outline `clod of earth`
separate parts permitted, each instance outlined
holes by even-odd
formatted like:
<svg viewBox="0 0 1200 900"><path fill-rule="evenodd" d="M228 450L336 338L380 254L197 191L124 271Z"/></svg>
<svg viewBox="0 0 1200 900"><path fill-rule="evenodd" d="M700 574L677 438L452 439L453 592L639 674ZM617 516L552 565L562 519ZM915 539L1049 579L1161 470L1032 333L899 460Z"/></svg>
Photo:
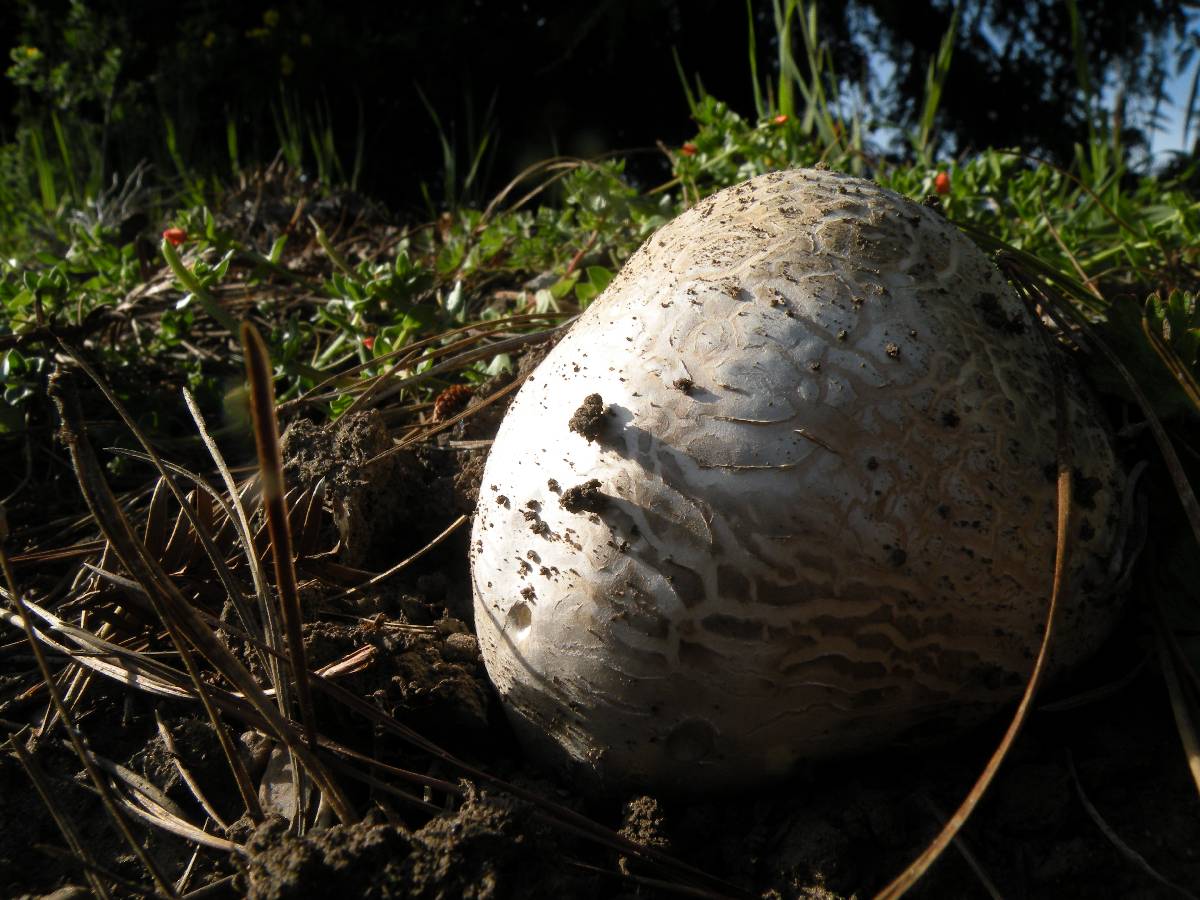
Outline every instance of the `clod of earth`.
<svg viewBox="0 0 1200 900"><path fill-rule="evenodd" d="M515 726L532 750L603 785L685 790L728 789L781 777L801 760L860 752L926 730L933 720L969 724L1011 702L1026 681L1043 628L1055 556L1055 485L1042 472L1056 461L1055 367L1037 324L986 256L940 215L866 181L822 170L768 174L710 196L651 237L525 384L503 422L486 466L471 547L477 629L485 664ZM1118 513L1124 484L1102 416L1084 387L1067 371L1069 430L1079 480L1094 488L1073 519L1070 578L1052 661L1057 672L1076 663L1101 641L1118 613L1109 565L1121 538ZM556 496L547 483L583 488Z"/></svg>

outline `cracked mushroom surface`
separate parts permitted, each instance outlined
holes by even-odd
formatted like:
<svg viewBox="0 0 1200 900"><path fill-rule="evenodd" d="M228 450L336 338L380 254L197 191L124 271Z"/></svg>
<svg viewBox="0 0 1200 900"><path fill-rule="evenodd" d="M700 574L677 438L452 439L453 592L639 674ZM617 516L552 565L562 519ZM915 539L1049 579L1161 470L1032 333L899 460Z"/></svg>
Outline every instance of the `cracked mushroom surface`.
<svg viewBox="0 0 1200 900"><path fill-rule="evenodd" d="M1054 562L1056 438L1053 361L1033 318L986 256L942 216L867 181L822 170L767 174L710 196L659 230L645 243L522 387L499 431L485 469L471 542L476 625L487 669L518 732L533 751L605 787L641 786L686 791L732 789L780 778L799 761L856 753L922 732L934 720L967 725L1016 698L1032 667L1046 615ZM1070 574L1052 658L1056 671L1075 664L1105 637L1119 609L1112 587L1124 482L1102 414L1073 375L1066 383L1076 483Z"/></svg>

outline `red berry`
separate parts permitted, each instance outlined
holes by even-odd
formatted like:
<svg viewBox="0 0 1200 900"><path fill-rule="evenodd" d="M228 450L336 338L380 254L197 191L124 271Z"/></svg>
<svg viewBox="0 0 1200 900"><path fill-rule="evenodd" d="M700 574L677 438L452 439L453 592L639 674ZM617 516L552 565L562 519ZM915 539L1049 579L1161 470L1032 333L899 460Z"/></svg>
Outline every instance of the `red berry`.
<svg viewBox="0 0 1200 900"><path fill-rule="evenodd" d="M945 170L937 173L934 180L934 186L936 193L942 195L949 194L951 187L951 180L949 174Z"/></svg>
<svg viewBox="0 0 1200 900"><path fill-rule="evenodd" d="M187 232L181 228L174 227L166 229L162 233L162 237L173 246L177 247L186 241L188 237Z"/></svg>
<svg viewBox="0 0 1200 900"><path fill-rule="evenodd" d="M362 339L362 344L364 348L368 350L372 350L375 342L375 336L367 336Z"/></svg>
<svg viewBox="0 0 1200 900"><path fill-rule="evenodd" d="M681 146L680 151L685 156L693 156L697 153L697 148L695 144L691 142L687 142Z"/></svg>

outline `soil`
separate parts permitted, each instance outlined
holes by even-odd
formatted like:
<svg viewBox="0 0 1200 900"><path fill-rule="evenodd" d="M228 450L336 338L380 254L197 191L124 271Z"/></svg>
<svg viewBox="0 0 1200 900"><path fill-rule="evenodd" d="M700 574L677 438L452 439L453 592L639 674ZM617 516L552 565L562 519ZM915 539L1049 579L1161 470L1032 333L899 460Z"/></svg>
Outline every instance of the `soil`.
<svg viewBox="0 0 1200 900"><path fill-rule="evenodd" d="M579 434L590 442L598 441L602 435L605 423L604 418L607 412L600 394L589 394L570 419L569 426L570 430Z"/></svg>
<svg viewBox="0 0 1200 900"><path fill-rule="evenodd" d="M712 798L667 796L589 796L523 757L487 680L472 630L466 529L461 529L398 576L358 593L306 581L304 640L311 668L346 665L336 684L467 764L467 770L374 724L329 695L317 694L315 716L322 733L381 764L366 780L337 776L362 820L351 824L328 823L297 836L279 816L255 825L248 819L212 726L196 705L138 693L97 675L75 708L92 751L150 780L196 824L207 816L180 773L181 765L228 829L209 821L208 831L245 845L245 854L220 853L136 822L132 827L167 878L202 897L652 898L678 896L685 877L616 847L599 845L553 809L566 810L718 878L690 896L870 897L922 850L968 789L1007 726L1000 720L937 746L898 746L883 754L812 767L761 793ZM1200 890L1200 808L1158 668L1149 651L1152 631L1143 612L1133 608L1108 647L1071 679L1050 686L979 810L911 897L988 897L988 881L1000 896L1025 898L1176 897ZM471 444L493 434L503 409L497 403L426 444L376 459L392 442L380 413L354 414L331 430L298 419L284 436L289 486L312 486L324 479L326 519L313 556L354 570L383 571L425 544L476 501L485 450ZM8 749L0 754L0 896L66 896L86 883L80 866L62 853L62 834L17 757ZM53 801L101 866L131 883L148 885L146 873L117 835L58 728L35 742L33 759ZM28 649L11 630L0 663L0 723L10 732L41 722L48 709ZM238 750L268 809L279 808L271 789L289 790L277 747L254 730L241 728ZM563 505L600 503L593 485L563 486ZM603 420L598 399L579 414L584 435ZM412 787L388 773L404 769L433 787ZM156 710L175 740L174 755L159 736Z"/></svg>
<svg viewBox="0 0 1200 900"><path fill-rule="evenodd" d="M605 504L605 497L601 491L601 482L597 479L591 479L586 482L572 487L563 492L560 499L561 506L569 512L577 513L584 512L595 512L603 508Z"/></svg>
<svg viewBox="0 0 1200 900"><path fill-rule="evenodd" d="M239 881L247 897L262 900L338 895L342 897L483 898L502 896L569 897L595 878L571 876L546 863L556 855L557 836L539 823L528 808L504 796L495 797L471 789L455 812L434 818L416 831L390 822L378 812L351 826L336 825L299 838L289 834L287 822L276 816L256 828L246 845L250 854L243 864Z"/></svg>

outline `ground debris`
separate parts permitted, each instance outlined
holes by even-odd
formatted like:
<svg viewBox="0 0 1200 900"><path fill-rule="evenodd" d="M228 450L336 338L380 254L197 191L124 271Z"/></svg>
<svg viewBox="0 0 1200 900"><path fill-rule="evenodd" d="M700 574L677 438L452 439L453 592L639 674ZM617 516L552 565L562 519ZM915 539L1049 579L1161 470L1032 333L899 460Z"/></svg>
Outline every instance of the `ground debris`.
<svg viewBox="0 0 1200 900"><path fill-rule="evenodd" d="M373 628L364 624L352 626L324 623L305 627L306 650L311 665L319 667L344 658L365 645L377 648L366 667L340 680L344 687L361 696L370 696L390 713L433 734L465 732L476 733L488 726L491 692L485 676L476 640L465 623L447 616L434 623L435 631L414 633Z"/></svg>
<svg viewBox="0 0 1200 900"><path fill-rule="evenodd" d="M375 409L346 415L327 428L304 419L295 419L282 435L282 446L288 487L309 487L324 479L325 501L337 528L339 562L346 566L376 570L386 569L404 555L405 550L414 550L435 536L461 512L470 512L478 486L469 465L461 465L461 453L424 445L396 452L382 414Z"/></svg>
<svg viewBox="0 0 1200 900"><path fill-rule="evenodd" d="M668 853L672 850L671 840L666 830L666 816L657 798L643 795L633 798L625 804L620 834L642 846ZM628 874L636 868L629 856L621 856L618 861L619 868L624 873Z"/></svg>
<svg viewBox="0 0 1200 900"><path fill-rule="evenodd" d="M286 823L276 816L257 828L246 845L251 854L243 864L241 889L251 900L282 900L322 896L365 898L418 898L597 897L595 878L563 867L558 836L531 816L529 809L506 796L481 793L470 787L462 806L454 813L436 817L415 831L384 822L376 815L354 825L339 825L298 838L288 833Z"/></svg>

